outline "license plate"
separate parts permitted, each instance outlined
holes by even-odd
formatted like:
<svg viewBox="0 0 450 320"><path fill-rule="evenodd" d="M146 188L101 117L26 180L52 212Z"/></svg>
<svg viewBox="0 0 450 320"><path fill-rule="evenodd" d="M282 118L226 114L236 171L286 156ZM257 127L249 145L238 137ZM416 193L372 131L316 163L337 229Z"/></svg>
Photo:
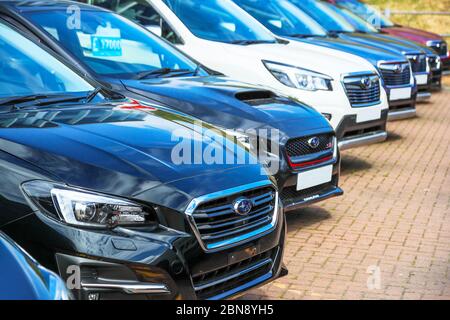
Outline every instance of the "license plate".
<svg viewBox="0 0 450 320"><path fill-rule="evenodd" d="M390 94L390 101L401 100L406 99L410 99L411 97L411 88L394 88L396 89L391 89Z"/></svg>
<svg viewBox="0 0 450 320"><path fill-rule="evenodd" d="M297 191L307 189L319 185L329 182L332 180L333 165L327 166L299 173L297 177Z"/></svg>
<svg viewBox="0 0 450 320"><path fill-rule="evenodd" d="M228 257L228 264L233 264L250 258L260 253L261 249L259 245L251 245L243 249L229 254Z"/></svg>
<svg viewBox="0 0 450 320"><path fill-rule="evenodd" d="M428 75L424 74L425 75L416 75L415 77L418 85L424 85L428 83Z"/></svg>
<svg viewBox="0 0 450 320"><path fill-rule="evenodd" d="M358 113L356 118L356 122L358 123L370 121L377 120L381 118L381 109L378 107L371 107L373 108L368 108L362 112Z"/></svg>

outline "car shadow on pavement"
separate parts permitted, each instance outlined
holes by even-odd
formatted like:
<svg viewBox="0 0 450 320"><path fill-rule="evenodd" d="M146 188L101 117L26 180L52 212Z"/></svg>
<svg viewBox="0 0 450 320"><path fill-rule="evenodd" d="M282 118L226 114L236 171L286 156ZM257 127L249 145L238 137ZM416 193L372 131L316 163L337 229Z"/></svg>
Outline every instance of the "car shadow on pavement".
<svg viewBox="0 0 450 320"><path fill-rule="evenodd" d="M372 164L360 158L351 155L347 155L343 154L341 160L341 174L350 174L355 172L367 170L371 168L372 168Z"/></svg>
<svg viewBox="0 0 450 320"><path fill-rule="evenodd" d="M403 139L403 136L400 135L392 132L388 132L388 136L386 141L385 140L385 144L387 142L391 142L396 141Z"/></svg>
<svg viewBox="0 0 450 320"><path fill-rule="evenodd" d="M291 231L295 231L301 228L307 227L328 219L331 218L331 214L326 210L320 207L316 206L312 206L289 212L286 214L286 218L288 227L288 233Z"/></svg>

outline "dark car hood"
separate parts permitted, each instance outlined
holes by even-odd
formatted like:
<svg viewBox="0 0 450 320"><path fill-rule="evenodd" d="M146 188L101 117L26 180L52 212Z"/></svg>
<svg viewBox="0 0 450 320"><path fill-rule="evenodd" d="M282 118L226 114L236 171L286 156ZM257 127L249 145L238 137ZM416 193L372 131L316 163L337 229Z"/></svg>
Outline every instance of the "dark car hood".
<svg viewBox="0 0 450 320"><path fill-rule="evenodd" d="M223 152L233 160L231 164L187 164L177 165L172 162L172 148L180 142L173 137L173 133L192 134L192 118L158 108L137 108L124 105L82 106L33 110L24 110L14 113L0 114L0 149L45 170L49 176L71 185L117 195L131 197L153 188L172 183L171 187L165 188L166 192L171 193L177 192L185 195L185 202L196 196L266 179L259 164L237 165L235 153L222 148ZM194 177L204 177L201 187L182 182ZM145 200L160 203L160 199L151 197ZM202 140L199 144L203 151L207 144ZM218 179L222 184L212 183Z"/></svg>
<svg viewBox="0 0 450 320"><path fill-rule="evenodd" d="M386 50L390 50L397 53L412 52L422 52L421 48L417 45L413 43L408 41L404 41L388 35L382 34L373 34L353 33L348 34L342 34L341 38L352 41Z"/></svg>
<svg viewBox="0 0 450 320"><path fill-rule="evenodd" d="M269 92L265 89L229 80L223 77L211 77L162 78L143 80L123 80L126 89L134 93L165 105L222 128L229 129L238 129L275 128L280 130L285 135L291 137L302 136L313 130L332 131L331 125L319 113L312 108L285 98L256 99L250 100L253 93Z"/></svg>
<svg viewBox="0 0 450 320"><path fill-rule="evenodd" d="M380 61L406 61L404 56L402 54L391 51L386 50L365 44L357 43L343 39L339 38L313 37L305 39L291 38L288 39L295 40L305 42L315 45L319 45L325 47L342 51L362 57L369 61L376 67Z"/></svg>
<svg viewBox="0 0 450 320"><path fill-rule="evenodd" d="M421 43L421 44L426 45L426 42L430 40L441 40L439 41L445 40L437 34L418 29L408 27L400 26L393 27L383 28L382 31L389 33L389 34L404 38Z"/></svg>

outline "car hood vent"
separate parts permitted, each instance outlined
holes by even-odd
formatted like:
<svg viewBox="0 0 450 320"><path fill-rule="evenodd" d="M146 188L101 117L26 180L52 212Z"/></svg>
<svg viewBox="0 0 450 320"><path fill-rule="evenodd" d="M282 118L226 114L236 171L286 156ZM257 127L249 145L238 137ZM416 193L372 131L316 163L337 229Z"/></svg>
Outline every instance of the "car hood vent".
<svg viewBox="0 0 450 320"><path fill-rule="evenodd" d="M279 103L279 99L273 92L265 90L254 90L252 91L246 91L240 92L235 95L236 99L237 99L250 105L255 106L272 103Z"/></svg>

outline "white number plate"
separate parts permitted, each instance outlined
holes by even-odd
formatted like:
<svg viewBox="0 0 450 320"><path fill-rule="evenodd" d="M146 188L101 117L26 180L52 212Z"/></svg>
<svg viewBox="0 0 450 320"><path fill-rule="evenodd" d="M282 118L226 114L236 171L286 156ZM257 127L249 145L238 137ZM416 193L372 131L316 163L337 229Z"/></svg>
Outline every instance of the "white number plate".
<svg viewBox="0 0 450 320"><path fill-rule="evenodd" d="M411 88L394 88L396 89L391 89L390 94L390 101L401 100L406 99L410 99L411 97Z"/></svg>
<svg viewBox="0 0 450 320"><path fill-rule="evenodd" d="M424 74L425 75L416 75L415 77L418 85L424 85L428 83L428 75Z"/></svg>
<svg viewBox="0 0 450 320"><path fill-rule="evenodd" d="M319 185L326 183L331 181L332 177L333 165L327 166L299 173L297 179L297 191L307 189Z"/></svg>
<svg viewBox="0 0 450 320"><path fill-rule="evenodd" d="M375 120L377 120L381 118L381 110L379 107L375 106L375 107L364 108L366 109L364 111L357 114L356 122L359 123Z"/></svg>

